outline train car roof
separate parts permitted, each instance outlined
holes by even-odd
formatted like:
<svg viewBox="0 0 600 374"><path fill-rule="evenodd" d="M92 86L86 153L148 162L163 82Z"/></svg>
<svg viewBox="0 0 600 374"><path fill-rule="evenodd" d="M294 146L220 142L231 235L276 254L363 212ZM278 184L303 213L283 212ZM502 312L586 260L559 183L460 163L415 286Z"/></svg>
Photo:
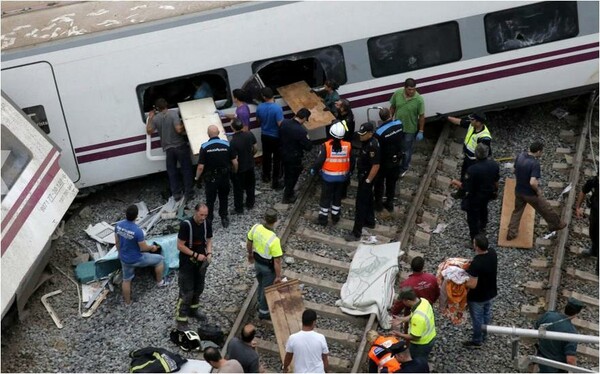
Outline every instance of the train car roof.
<svg viewBox="0 0 600 374"><path fill-rule="evenodd" d="M102 31L112 30L117 28L185 15L230 7L245 2L241 1L89 1L77 1L73 2L65 1L52 2L46 1L0 1L0 7L2 12L1 33L1 50L6 51L21 48L81 35L86 35Z"/></svg>

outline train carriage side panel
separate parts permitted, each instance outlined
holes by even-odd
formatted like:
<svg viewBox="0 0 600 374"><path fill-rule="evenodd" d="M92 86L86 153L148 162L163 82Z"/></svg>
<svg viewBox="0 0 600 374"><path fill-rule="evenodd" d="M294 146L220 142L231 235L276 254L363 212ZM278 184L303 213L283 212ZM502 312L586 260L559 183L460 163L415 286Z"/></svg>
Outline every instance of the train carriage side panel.
<svg viewBox="0 0 600 374"><path fill-rule="evenodd" d="M52 234L76 195L78 190L59 164L60 152L47 139L39 129L2 93L1 111L2 119L2 196L1 208L2 212L1 231L1 305L3 318L16 297L19 307L24 306L24 301L29 295L21 296L27 292L31 292L31 286L38 282L32 275L37 274L47 258L48 243Z"/></svg>

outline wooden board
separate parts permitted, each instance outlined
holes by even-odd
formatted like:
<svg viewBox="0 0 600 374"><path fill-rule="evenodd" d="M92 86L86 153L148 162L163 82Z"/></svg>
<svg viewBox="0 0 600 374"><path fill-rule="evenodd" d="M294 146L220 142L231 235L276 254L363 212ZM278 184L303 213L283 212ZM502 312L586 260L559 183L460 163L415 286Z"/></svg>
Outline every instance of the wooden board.
<svg viewBox="0 0 600 374"><path fill-rule="evenodd" d="M282 364L285 356L285 345L290 335L301 330L302 326L302 314L305 308L301 292L299 286L300 282L296 279L286 282L270 286L264 289L276 337ZM293 372L293 366L291 365L289 372Z"/></svg>
<svg viewBox="0 0 600 374"><path fill-rule="evenodd" d="M225 141L227 138L221 121L219 115L215 113L216 107L212 98L203 98L205 99L192 100L178 103L181 116L189 141L192 153L197 156L199 152L201 145L208 140L207 130L210 125L216 125L220 132L219 137Z"/></svg>
<svg viewBox="0 0 600 374"><path fill-rule="evenodd" d="M498 241L498 247L503 247L524 248L529 249L533 247L533 242L535 211L530 205L527 205L523 213L520 223L518 235L515 239L510 241L506 240L506 236L508 231L508 227L514 207L515 195L515 190L516 180L512 178L506 178L504 189L500 227Z"/></svg>
<svg viewBox="0 0 600 374"><path fill-rule="evenodd" d="M324 111L325 106L323 102L317 94L311 91L311 89L306 82L300 81L295 83L277 88L279 93L294 113L304 107L311 111L311 116L309 117L309 121L304 124L308 131L330 124L335 118L330 111Z"/></svg>

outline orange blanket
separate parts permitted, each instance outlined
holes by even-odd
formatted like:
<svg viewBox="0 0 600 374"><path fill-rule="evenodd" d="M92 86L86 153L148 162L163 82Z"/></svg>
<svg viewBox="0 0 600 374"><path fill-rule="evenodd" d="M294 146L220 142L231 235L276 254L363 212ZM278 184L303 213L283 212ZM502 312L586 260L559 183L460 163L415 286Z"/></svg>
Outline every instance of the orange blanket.
<svg viewBox="0 0 600 374"><path fill-rule="evenodd" d="M439 301L440 310L442 315L450 319L453 324L458 325L464 323L465 316L464 313L467 302L467 294L468 290L465 284L457 284L450 280L443 278L442 273L445 269L451 266L459 267L466 270L470 264L470 260L462 258L449 258L440 264L436 274L441 293Z"/></svg>

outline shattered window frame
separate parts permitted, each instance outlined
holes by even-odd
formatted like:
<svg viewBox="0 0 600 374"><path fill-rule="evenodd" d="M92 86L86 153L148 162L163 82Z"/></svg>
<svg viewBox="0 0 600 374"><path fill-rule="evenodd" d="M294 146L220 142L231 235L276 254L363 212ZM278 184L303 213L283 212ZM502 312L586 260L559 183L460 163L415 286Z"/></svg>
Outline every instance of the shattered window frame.
<svg viewBox="0 0 600 374"><path fill-rule="evenodd" d="M372 77L378 78L436 66L458 61L462 58L462 49L458 22L453 21L372 37L367 40L367 45Z"/></svg>
<svg viewBox="0 0 600 374"><path fill-rule="evenodd" d="M577 2L563 1L537 3L486 14L484 18L484 24L487 52L492 54L515 50L575 37L579 34L579 26Z"/></svg>

